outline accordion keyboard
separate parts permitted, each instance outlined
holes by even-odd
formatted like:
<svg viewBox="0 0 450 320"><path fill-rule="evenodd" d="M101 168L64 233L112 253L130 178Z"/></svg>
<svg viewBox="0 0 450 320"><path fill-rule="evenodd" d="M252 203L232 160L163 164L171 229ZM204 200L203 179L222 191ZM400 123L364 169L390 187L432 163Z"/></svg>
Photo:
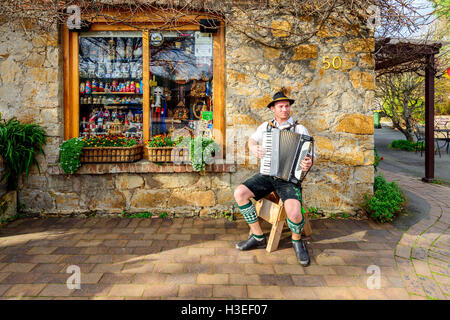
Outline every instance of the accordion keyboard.
<svg viewBox="0 0 450 320"><path fill-rule="evenodd" d="M271 171L272 146L272 136L273 138L272 132L264 132L263 135L262 145L265 150L265 155L261 158L260 173L264 175L270 175Z"/></svg>

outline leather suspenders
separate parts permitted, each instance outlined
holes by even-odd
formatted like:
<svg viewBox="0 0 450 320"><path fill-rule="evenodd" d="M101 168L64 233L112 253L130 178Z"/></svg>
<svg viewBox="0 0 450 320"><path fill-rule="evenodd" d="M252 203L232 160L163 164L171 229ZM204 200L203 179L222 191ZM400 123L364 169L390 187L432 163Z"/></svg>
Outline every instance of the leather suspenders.
<svg viewBox="0 0 450 320"><path fill-rule="evenodd" d="M288 130L292 132L295 132L296 126L298 125L298 121L296 121L288 127L281 129L284 130ZM274 120L270 121L268 121L267 130L267 132L269 132L273 129L271 128L277 128L274 124L273 122Z"/></svg>

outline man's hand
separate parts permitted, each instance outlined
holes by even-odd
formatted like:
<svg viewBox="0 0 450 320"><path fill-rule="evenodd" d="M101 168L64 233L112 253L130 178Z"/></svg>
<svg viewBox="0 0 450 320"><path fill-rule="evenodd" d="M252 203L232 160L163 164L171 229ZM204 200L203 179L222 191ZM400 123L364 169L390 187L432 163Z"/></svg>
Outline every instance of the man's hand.
<svg viewBox="0 0 450 320"><path fill-rule="evenodd" d="M301 161L301 165L302 171L306 171L311 167L312 163L312 159L309 157L305 157L304 160Z"/></svg>
<svg viewBox="0 0 450 320"><path fill-rule="evenodd" d="M258 158L262 158L264 156L265 152L265 148L259 145L253 145L249 147L252 154Z"/></svg>

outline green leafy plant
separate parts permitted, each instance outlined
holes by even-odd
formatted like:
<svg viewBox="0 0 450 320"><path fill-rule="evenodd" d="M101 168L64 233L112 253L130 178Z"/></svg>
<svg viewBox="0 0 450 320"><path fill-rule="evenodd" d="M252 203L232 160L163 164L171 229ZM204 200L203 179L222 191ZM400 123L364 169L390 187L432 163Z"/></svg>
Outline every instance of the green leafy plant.
<svg viewBox="0 0 450 320"><path fill-rule="evenodd" d="M351 216L347 213L344 213L340 216L343 216L341 217L345 219L350 217Z"/></svg>
<svg viewBox="0 0 450 320"><path fill-rule="evenodd" d="M80 138L72 138L65 141L61 144L60 149L60 165L62 169L63 169L65 173L72 174L78 170L81 165L80 158L82 153L82 149L85 145L84 139Z"/></svg>
<svg viewBox="0 0 450 320"><path fill-rule="evenodd" d="M148 143L149 148L150 147L172 147L177 145L181 143L183 139L181 135L177 140L173 140L169 137L162 135L154 135Z"/></svg>
<svg viewBox="0 0 450 320"><path fill-rule="evenodd" d="M139 218L143 219L150 218L153 216L153 213L149 212L141 212L143 213L139 213L128 215L127 218Z"/></svg>
<svg viewBox="0 0 450 320"><path fill-rule="evenodd" d="M377 220L383 223L392 221L395 215L396 214L402 211L406 200L399 187L395 182L387 182L381 173L380 175L376 176L374 180L374 194L371 196L365 195L365 201L363 206L369 214L372 219Z"/></svg>
<svg viewBox="0 0 450 320"><path fill-rule="evenodd" d="M128 138L124 136L94 136L90 137L86 137L82 138L85 147L131 147L138 144L138 142L133 138Z"/></svg>
<svg viewBox="0 0 450 320"><path fill-rule="evenodd" d="M388 146L388 148L394 149L398 149L406 151L415 151L416 149L419 150L422 148L423 151L424 149L424 142L411 142L407 140L393 140Z"/></svg>
<svg viewBox="0 0 450 320"><path fill-rule="evenodd" d="M234 220L234 216L232 211L224 211L220 213L220 216L223 218L227 219L228 221L232 221Z"/></svg>
<svg viewBox="0 0 450 320"><path fill-rule="evenodd" d="M211 138L207 138L200 136L190 140L190 147L191 163L194 171L202 171L205 169L206 165L210 163L216 152L219 152L219 145Z"/></svg>
<svg viewBox="0 0 450 320"><path fill-rule="evenodd" d="M18 179L23 172L28 177L30 169L35 163L40 174L39 164L36 159L37 154L45 154L43 148L47 140L47 136L44 127L36 124L23 124L14 117L7 121L1 118L0 112L0 154L3 159L4 165L4 173L1 179L1 182L7 181L7 190L13 190L17 189Z"/></svg>
<svg viewBox="0 0 450 320"><path fill-rule="evenodd" d="M379 164L380 160L379 154L378 153L376 147L374 147L374 168L375 172L377 172L377 168Z"/></svg>
<svg viewBox="0 0 450 320"><path fill-rule="evenodd" d="M164 219L168 217L168 214L165 212L161 213L159 215L160 218Z"/></svg>
<svg viewBox="0 0 450 320"><path fill-rule="evenodd" d="M336 214L335 213L331 213L330 215L330 219L335 220L336 218Z"/></svg>

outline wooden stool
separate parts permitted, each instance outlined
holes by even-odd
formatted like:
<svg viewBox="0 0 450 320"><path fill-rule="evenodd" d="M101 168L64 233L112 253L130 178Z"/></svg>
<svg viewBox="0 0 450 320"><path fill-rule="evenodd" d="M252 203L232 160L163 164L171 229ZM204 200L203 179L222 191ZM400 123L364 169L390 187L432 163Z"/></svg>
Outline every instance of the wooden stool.
<svg viewBox="0 0 450 320"><path fill-rule="evenodd" d="M269 252L275 251L278 247L279 242L282 232L286 218L287 218L283 202L275 191L256 202L255 206L257 211L258 217L270 223L272 226L266 249ZM312 233L312 231L308 218L309 211L304 208L302 204L303 209L307 212L304 215L305 220L305 224L302 233L303 236L310 236Z"/></svg>

